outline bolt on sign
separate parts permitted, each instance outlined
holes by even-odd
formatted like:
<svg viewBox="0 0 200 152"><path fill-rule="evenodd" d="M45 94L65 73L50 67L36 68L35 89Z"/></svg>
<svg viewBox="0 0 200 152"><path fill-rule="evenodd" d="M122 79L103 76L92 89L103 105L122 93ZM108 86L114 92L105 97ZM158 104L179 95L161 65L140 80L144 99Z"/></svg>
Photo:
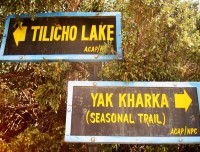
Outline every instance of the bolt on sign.
<svg viewBox="0 0 200 152"><path fill-rule="evenodd" d="M21 22L19 26L16 25L17 20L15 15L8 16L6 21L5 28L0 51L0 60L5 61L31 61L54 60L83 61L93 61L91 62L105 61L115 59L122 59L121 44L121 14L118 12L113 12L93 13L44 13L36 14L36 18L32 21L30 16L26 14L21 15Z"/></svg>
<svg viewBox="0 0 200 152"><path fill-rule="evenodd" d="M68 85L68 93L66 119L65 142L84 142L107 143L157 143L155 144L164 143L200 143L200 127L199 112L200 90L200 82L133 82L127 83L123 82L101 81L97 82L93 81L70 81Z"/></svg>

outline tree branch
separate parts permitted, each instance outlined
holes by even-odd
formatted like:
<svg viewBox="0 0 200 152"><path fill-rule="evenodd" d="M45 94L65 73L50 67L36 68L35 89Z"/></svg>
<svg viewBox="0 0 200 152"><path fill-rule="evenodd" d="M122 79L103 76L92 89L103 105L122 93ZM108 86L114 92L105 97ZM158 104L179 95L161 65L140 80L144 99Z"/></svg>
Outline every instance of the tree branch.
<svg viewBox="0 0 200 152"><path fill-rule="evenodd" d="M4 109L9 109L18 111L19 110L29 109L34 108L36 108L40 105L37 103L32 103L34 104L24 105L23 105L15 107L7 106L9 107L4 107Z"/></svg>
<svg viewBox="0 0 200 152"><path fill-rule="evenodd" d="M0 74L0 77L1 79L12 78L23 76L27 76L35 70L33 69L23 72L13 73L10 73Z"/></svg>

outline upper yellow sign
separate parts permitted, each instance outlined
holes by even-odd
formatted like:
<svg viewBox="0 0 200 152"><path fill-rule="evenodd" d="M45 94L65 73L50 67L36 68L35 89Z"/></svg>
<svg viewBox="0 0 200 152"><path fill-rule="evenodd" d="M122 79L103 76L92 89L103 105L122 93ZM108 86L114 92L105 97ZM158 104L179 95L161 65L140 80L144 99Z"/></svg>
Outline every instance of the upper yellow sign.
<svg viewBox="0 0 200 152"><path fill-rule="evenodd" d="M21 17L21 25L18 27L16 27L16 22L18 21L14 15L8 16L6 20L6 26L0 52L2 55L1 60L20 61L41 61L45 59L54 61L57 60L80 61L93 61L91 62L107 61L113 59L122 59L121 38L121 14L118 12L111 12L93 13L90 12L86 13L45 13L37 14L33 22L28 14L23 14ZM100 52L101 56L98 56Z"/></svg>

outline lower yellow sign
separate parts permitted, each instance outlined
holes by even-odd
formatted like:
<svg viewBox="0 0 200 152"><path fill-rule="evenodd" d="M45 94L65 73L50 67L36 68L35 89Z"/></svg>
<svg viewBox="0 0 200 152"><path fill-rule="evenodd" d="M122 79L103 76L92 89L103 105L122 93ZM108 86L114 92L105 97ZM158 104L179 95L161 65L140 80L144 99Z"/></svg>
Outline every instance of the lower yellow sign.
<svg viewBox="0 0 200 152"><path fill-rule="evenodd" d="M163 87L150 86L146 87L138 86L134 87L128 86L108 86L110 85L90 86L73 86L73 95L69 104L68 108L72 107L71 118L71 135L74 136L78 135L83 136L155 136L159 137L166 136L200 136L199 107L197 91L198 92L196 87ZM104 84L107 82L101 82Z"/></svg>

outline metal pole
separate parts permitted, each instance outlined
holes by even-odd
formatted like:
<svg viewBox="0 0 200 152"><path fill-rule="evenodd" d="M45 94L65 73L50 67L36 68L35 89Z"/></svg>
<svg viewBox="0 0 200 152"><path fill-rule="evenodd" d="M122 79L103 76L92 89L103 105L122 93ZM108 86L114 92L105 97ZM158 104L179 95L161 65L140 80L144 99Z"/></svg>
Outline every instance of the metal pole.
<svg viewBox="0 0 200 152"><path fill-rule="evenodd" d="M100 146L97 144L89 144L88 147L88 152L100 152Z"/></svg>
<svg viewBox="0 0 200 152"><path fill-rule="evenodd" d="M98 75L98 74L102 67L102 63L100 62L93 63L95 62L91 63L90 62L88 69L90 75L89 76L88 80L91 81L97 81L99 80ZM100 145L98 144L88 144L88 152L100 152Z"/></svg>
<svg viewBox="0 0 200 152"><path fill-rule="evenodd" d="M89 63L89 65L88 69L89 75L88 80L91 81L99 81L98 74L102 67L102 63L100 62L91 62L93 63Z"/></svg>

